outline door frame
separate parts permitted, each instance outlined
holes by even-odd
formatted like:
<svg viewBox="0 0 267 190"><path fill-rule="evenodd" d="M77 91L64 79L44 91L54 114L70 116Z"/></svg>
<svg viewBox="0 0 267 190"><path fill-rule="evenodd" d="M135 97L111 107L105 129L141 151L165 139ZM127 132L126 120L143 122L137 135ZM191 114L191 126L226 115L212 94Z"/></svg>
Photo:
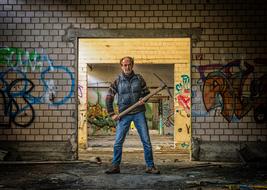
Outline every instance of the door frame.
<svg viewBox="0 0 267 190"><path fill-rule="evenodd" d="M79 59L78 54L79 56L79 38L190 38L191 42L190 43L190 61L189 63L191 68L191 52L192 47L196 46L196 42L200 41L200 37L202 33L202 28L174 29L110 29L106 30L98 29L87 29L73 28L72 26L65 30L65 34L63 40L72 43L75 48L75 58L76 56L75 63L76 67L75 74L77 78L75 82L76 90L75 96L76 106L75 105L76 110L79 110L78 84L79 78L78 67ZM86 135L86 140L87 141L87 134L83 134L81 128L82 128L79 123L85 119L84 117L78 117L81 115L79 111L75 114L76 118L76 122L77 136L76 140L78 145L77 148L77 154L79 151L79 149L87 149L87 142L81 140L80 142L81 137ZM190 123L191 125L191 118ZM191 142L190 147L191 149ZM191 70L190 68L190 74Z"/></svg>

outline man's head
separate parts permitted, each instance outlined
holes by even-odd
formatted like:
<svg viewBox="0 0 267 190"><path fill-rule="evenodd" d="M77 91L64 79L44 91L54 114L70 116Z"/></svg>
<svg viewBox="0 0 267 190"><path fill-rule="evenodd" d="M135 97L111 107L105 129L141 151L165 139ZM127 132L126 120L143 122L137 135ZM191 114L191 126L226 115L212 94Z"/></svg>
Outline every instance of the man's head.
<svg viewBox="0 0 267 190"><path fill-rule="evenodd" d="M128 75L132 73L133 70L134 60L132 57L126 56L128 57L123 57L120 61L121 68L124 74Z"/></svg>

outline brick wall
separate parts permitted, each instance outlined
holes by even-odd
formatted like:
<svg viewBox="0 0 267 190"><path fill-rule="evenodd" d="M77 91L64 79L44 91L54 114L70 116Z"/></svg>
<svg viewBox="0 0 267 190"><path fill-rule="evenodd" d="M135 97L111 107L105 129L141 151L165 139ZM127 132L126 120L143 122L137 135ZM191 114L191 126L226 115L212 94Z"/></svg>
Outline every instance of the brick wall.
<svg viewBox="0 0 267 190"><path fill-rule="evenodd" d="M76 109L76 92L75 85L77 76L76 63L77 58L75 43L64 41L63 37L69 27L85 29L165 29L202 28L201 41L192 44L192 68L191 72L192 94L192 132L194 138L199 138L201 142L232 142L237 143L255 142L259 140L266 142L266 90L261 87L266 86L266 63L266 33L264 29L266 25L266 6L263 2L245 1L190 0L186 1L182 0L97 0L93 1L75 0L1 0L0 5L0 45L1 49L0 66L1 91L0 96L1 108L0 121L0 138L2 147L10 142L50 142L67 144L71 144L72 149L61 153L71 159L75 159L76 149L77 116ZM33 149L39 148L33 145ZM17 103L19 108L15 109ZM35 86L31 90L30 86Z"/></svg>

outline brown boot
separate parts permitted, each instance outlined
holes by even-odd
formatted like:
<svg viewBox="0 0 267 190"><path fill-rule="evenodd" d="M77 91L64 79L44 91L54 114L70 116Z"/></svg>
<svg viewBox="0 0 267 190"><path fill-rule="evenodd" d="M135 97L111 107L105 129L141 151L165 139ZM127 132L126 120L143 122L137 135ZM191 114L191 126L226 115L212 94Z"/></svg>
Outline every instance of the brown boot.
<svg viewBox="0 0 267 190"><path fill-rule="evenodd" d="M120 173L120 166L114 166L114 164L111 168L104 172L107 174L115 174Z"/></svg>
<svg viewBox="0 0 267 190"><path fill-rule="evenodd" d="M156 168L154 166L152 167L147 167L145 172L149 174L160 174L160 171Z"/></svg>

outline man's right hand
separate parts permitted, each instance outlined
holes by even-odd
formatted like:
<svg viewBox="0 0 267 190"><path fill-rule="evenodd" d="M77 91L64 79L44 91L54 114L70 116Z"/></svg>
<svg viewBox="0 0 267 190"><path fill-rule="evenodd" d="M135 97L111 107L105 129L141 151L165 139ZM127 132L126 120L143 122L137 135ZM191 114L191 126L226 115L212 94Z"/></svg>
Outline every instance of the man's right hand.
<svg viewBox="0 0 267 190"><path fill-rule="evenodd" d="M112 119L116 121L120 119L118 114L116 114L112 116Z"/></svg>

